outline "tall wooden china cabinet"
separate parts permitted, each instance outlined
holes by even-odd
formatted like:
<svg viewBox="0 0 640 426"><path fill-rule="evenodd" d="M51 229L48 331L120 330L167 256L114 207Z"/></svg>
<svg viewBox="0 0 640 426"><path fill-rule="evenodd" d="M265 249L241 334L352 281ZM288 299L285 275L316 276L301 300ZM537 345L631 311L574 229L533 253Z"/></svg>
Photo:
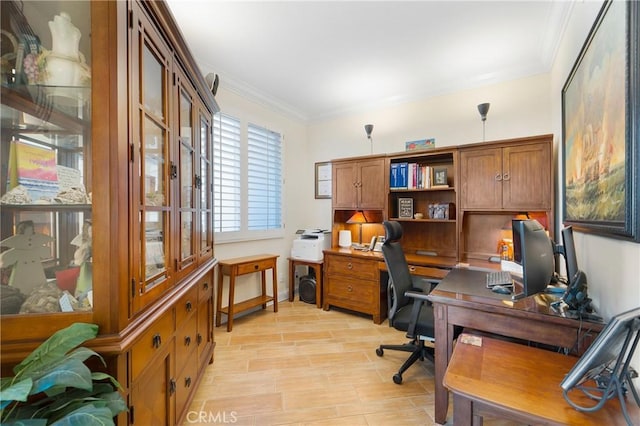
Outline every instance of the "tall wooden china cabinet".
<svg viewBox="0 0 640 426"><path fill-rule="evenodd" d="M0 192L1 198L1 349L3 374L52 333L77 321L99 324L99 337L88 344L106 358L109 372L120 381L130 410L118 417L118 424L177 424L183 419L204 367L213 360L213 272L216 262L213 251L212 214L212 117L218 108L165 3L157 1L24 1L2 1L1 150Z"/></svg>

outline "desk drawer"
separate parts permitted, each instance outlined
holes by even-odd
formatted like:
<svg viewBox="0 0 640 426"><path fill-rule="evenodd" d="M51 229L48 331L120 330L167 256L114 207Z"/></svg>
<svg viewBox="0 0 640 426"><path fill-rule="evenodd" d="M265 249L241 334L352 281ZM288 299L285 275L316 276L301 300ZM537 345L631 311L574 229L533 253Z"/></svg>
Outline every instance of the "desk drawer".
<svg viewBox="0 0 640 426"><path fill-rule="evenodd" d="M379 291L374 291L378 286L373 282L364 281L348 277L340 278L332 277L324 284L328 286L328 294L332 304L343 307L356 310L367 313L370 312L375 301L373 297L378 297Z"/></svg>
<svg viewBox="0 0 640 426"><path fill-rule="evenodd" d="M174 330L173 325L173 308L166 312L156 321L148 329L137 342L133 345L131 350L132 356L132 380L135 380L138 375L150 364L151 359L169 345Z"/></svg>
<svg viewBox="0 0 640 426"><path fill-rule="evenodd" d="M328 275L335 275L355 277L361 280L378 280L378 273L377 263L365 260L342 256L333 256L327 258L326 265Z"/></svg>
<svg viewBox="0 0 640 426"><path fill-rule="evenodd" d="M275 264L275 259L270 259L268 260L264 260L241 264L237 266L237 275L242 275L260 271L268 269L273 268Z"/></svg>
<svg viewBox="0 0 640 426"><path fill-rule="evenodd" d="M414 275L425 277L440 279L444 278L449 272L449 270L440 268L422 266L412 265L408 265L411 274Z"/></svg>

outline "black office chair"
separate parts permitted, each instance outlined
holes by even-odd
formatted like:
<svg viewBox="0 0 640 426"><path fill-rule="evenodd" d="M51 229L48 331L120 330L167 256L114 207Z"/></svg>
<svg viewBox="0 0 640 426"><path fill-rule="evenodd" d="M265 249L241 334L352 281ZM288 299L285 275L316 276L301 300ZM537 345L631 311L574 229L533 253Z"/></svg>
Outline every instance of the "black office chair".
<svg viewBox="0 0 640 426"><path fill-rule="evenodd" d="M410 342L400 345L381 345L376 350L377 356L383 356L385 349L411 352L411 354L393 377L394 384L402 384L402 374L419 359L423 361L426 357L433 362L433 348L425 346L425 339L434 343L434 320L433 309L426 296L438 281L419 277L411 275L404 253L399 241L403 234L402 226L397 221L384 221L383 225L386 233L382 251L389 276L387 296L389 309L388 313L389 325L401 331L405 331Z"/></svg>

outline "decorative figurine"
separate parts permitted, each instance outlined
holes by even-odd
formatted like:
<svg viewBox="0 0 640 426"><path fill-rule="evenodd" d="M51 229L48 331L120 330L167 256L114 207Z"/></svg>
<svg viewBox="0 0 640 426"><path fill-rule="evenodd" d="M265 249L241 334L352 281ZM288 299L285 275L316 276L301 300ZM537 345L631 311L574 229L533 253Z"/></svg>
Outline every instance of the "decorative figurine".
<svg viewBox="0 0 640 426"><path fill-rule="evenodd" d="M4 267L13 266L9 281L9 285L20 289L23 294L28 295L37 287L46 284L47 282L41 260L51 256L50 248L47 245L54 239L50 236L36 233L34 223L29 219L18 224L16 229L17 233L0 242L0 246L11 248L0 254L0 267Z"/></svg>

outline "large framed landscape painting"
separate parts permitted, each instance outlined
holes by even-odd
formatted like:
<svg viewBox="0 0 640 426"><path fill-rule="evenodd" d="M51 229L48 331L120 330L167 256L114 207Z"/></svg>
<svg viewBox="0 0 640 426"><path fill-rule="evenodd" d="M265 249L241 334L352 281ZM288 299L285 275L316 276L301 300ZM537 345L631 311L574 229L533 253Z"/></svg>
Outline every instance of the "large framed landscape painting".
<svg viewBox="0 0 640 426"><path fill-rule="evenodd" d="M638 2L606 1L597 18L562 90L563 158L563 217L565 225L571 225L577 230L640 242L639 222L640 158L638 143L640 129L639 56L640 35Z"/></svg>

